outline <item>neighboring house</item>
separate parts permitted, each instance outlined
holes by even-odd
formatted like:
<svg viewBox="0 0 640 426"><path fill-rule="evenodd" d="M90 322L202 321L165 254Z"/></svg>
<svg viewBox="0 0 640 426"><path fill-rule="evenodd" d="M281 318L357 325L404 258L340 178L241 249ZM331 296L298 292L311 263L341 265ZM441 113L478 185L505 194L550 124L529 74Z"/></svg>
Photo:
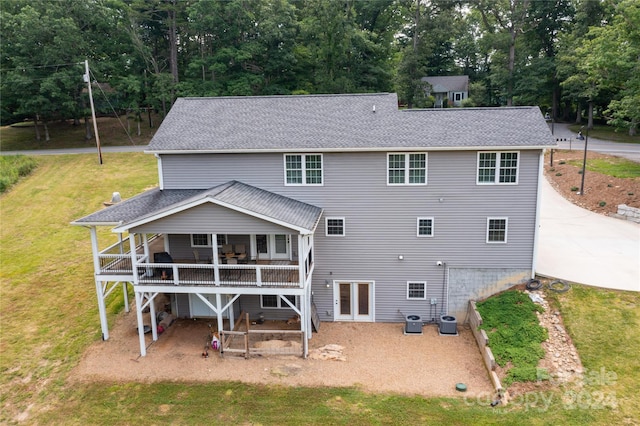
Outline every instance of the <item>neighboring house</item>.
<svg viewBox="0 0 640 426"><path fill-rule="evenodd" d="M403 322L407 315L418 315L426 322L438 322L442 314L456 316L463 322L469 300L487 296L532 278L535 269L539 215L540 184L544 149L553 146L549 129L538 107L398 110L396 94L335 95L196 98L178 98L151 142L147 152L157 157L159 186L73 222L91 230L96 285L104 339L109 338L104 298L119 282L131 283L136 297L141 355L145 354L141 311L159 294L170 294L171 308L178 317L212 317L232 323L242 309L256 319L260 313L268 319L286 319L299 314L306 350L312 329L311 312L322 321ZM99 246L97 227L109 226L120 238L108 248Z"/></svg>
<svg viewBox="0 0 640 426"><path fill-rule="evenodd" d="M421 81L428 83L428 87L426 89L426 95L435 97L434 107L440 108L444 107L444 100L447 99L447 104L450 106L461 106L463 100L469 98L469 81L468 76L464 75L460 76L437 76L423 77Z"/></svg>

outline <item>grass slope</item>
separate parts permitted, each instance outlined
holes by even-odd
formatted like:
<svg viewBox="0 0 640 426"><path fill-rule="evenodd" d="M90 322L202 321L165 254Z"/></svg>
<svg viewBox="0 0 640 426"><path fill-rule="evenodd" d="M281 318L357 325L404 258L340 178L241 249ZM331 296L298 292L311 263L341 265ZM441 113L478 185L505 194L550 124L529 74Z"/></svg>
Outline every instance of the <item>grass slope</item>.
<svg viewBox="0 0 640 426"><path fill-rule="evenodd" d="M504 407L488 407L492 397L459 399L409 397L385 394L367 394L352 388L294 388L274 386L255 386L225 382L203 383L69 383L66 378L87 347L101 337L95 297L89 233L86 229L70 226L69 222L101 208L113 191L119 191L125 199L156 183L155 160L151 155L137 154L106 154L104 166L97 166L94 155L45 156L38 159L40 167L0 198L2 221L0 240L1 277L0 290L1 333L0 350L0 424L200 424L215 423L238 424L322 424L367 425L371 424L534 425L634 424L640 421L638 402L638 355L640 351L638 295L577 287L557 300L587 368L597 372L602 366L618 375L613 384L590 384L580 403L573 406L562 401L567 392L561 389L543 394L532 392ZM595 405L598 392L614 392L618 407L614 409ZM109 304L110 318L123 307L116 294Z"/></svg>

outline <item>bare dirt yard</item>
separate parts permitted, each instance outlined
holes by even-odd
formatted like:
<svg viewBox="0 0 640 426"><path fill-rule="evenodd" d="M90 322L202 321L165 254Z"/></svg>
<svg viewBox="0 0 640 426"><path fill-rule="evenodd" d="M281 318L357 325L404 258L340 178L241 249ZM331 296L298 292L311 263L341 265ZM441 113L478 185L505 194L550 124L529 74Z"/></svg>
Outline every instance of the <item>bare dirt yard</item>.
<svg viewBox="0 0 640 426"><path fill-rule="evenodd" d="M545 175L555 189L567 199L579 206L598 213L611 216L617 213L617 205L624 204L631 207L640 208L640 178L617 178L587 170L585 174L584 195L579 195L575 189L580 188L582 176L580 173L584 152L579 150L555 150L554 155L554 165L550 167L550 157L548 151L545 157ZM587 166L592 159L611 159L616 157L589 151L587 157ZM581 166L568 164L573 160L577 160Z"/></svg>
<svg viewBox="0 0 640 426"><path fill-rule="evenodd" d="M223 380L272 385L303 386L355 387L367 392L383 392L429 396L461 396L456 389L457 382L466 384L468 397L486 396L491 397L494 393L476 343L470 330L459 325L459 336L440 336L436 325L424 326L422 335L404 335L404 323L322 323L319 333L314 333L309 345L311 356L306 359L289 355L240 357L211 351L208 359L202 356L204 341L208 333L207 320L179 319L151 345L150 334L146 335L148 347L146 357L140 357L135 312L120 315L111 330L109 340L96 342L89 348L71 375L71 381L130 381L147 382L170 381L210 381ZM343 360L329 359L314 359L313 353L327 345L340 345Z"/></svg>

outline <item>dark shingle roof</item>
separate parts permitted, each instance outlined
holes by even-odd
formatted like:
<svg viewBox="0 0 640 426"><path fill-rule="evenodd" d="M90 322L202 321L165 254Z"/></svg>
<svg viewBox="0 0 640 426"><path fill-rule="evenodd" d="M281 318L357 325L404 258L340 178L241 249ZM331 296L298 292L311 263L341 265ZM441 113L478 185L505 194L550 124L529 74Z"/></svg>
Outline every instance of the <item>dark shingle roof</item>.
<svg viewBox="0 0 640 426"><path fill-rule="evenodd" d="M468 76L464 75L460 76L431 76L423 77L421 80L429 83L433 88L433 92L450 92L448 91L464 92L468 91Z"/></svg>
<svg viewBox="0 0 640 426"><path fill-rule="evenodd" d="M519 148L545 147L554 145L549 129L538 107L490 108L457 108L399 111L397 105L397 96L393 94L357 94L349 95L274 96L247 97L181 98L177 100L150 143L148 152L173 153L248 151L292 151L369 150L396 148L451 149L508 147Z"/></svg>
<svg viewBox="0 0 640 426"><path fill-rule="evenodd" d="M148 221L152 221L170 211L179 211L181 207L186 209L190 205L198 205L207 201L221 204L273 222L291 226L304 230L314 230L322 213L321 208L245 184L236 181L232 181L206 190L160 190L156 188L72 222L75 225L117 225L121 229L126 229Z"/></svg>

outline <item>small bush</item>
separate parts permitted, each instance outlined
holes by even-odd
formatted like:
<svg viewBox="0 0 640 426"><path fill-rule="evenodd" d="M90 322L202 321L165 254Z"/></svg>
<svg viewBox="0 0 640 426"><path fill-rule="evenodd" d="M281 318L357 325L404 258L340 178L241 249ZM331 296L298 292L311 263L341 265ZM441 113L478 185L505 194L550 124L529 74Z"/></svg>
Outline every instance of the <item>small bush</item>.
<svg viewBox="0 0 640 426"><path fill-rule="evenodd" d="M37 162L34 158L21 155L17 155L13 156L0 156L0 193L4 193L22 177L29 175L37 166Z"/></svg>
<svg viewBox="0 0 640 426"><path fill-rule="evenodd" d="M566 161L562 160L558 162L560 163L558 164L562 165L566 164Z"/></svg>
<svg viewBox="0 0 640 426"><path fill-rule="evenodd" d="M551 167L549 170L552 172L555 171L555 167Z"/></svg>
<svg viewBox="0 0 640 426"><path fill-rule="evenodd" d="M562 173L559 172L554 175L558 176L562 176Z"/></svg>
<svg viewBox="0 0 640 426"><path fill-rule="evenodd" d="M571 186L571 191L574 192L578 191L579 189L578 187L574 186L572 188Z"/></svg>
<svg viewBox="0 0 640 426"><path fill-rule="evenodd" d="M613 185L611 184L607 184L607 187L611 188Z"/></svg>
<svg viewBox="0 0 640 426"><path fill-rule="evenodd" d="M607 203L604 201L600 201L599 204L600 207L605 207Z"/></svg>
<svg viewBox="0 0 640 426"><path fill-rule="evenodd" d="M578 174L582 174L583 173L582 170L578 170Z"/></svg>
<svg viewBox="0 0 640 426"><path fill-rule="evenodd" d="M628 194L626 195L632 196L635 194L632 192L628 192Z"/></svg>

